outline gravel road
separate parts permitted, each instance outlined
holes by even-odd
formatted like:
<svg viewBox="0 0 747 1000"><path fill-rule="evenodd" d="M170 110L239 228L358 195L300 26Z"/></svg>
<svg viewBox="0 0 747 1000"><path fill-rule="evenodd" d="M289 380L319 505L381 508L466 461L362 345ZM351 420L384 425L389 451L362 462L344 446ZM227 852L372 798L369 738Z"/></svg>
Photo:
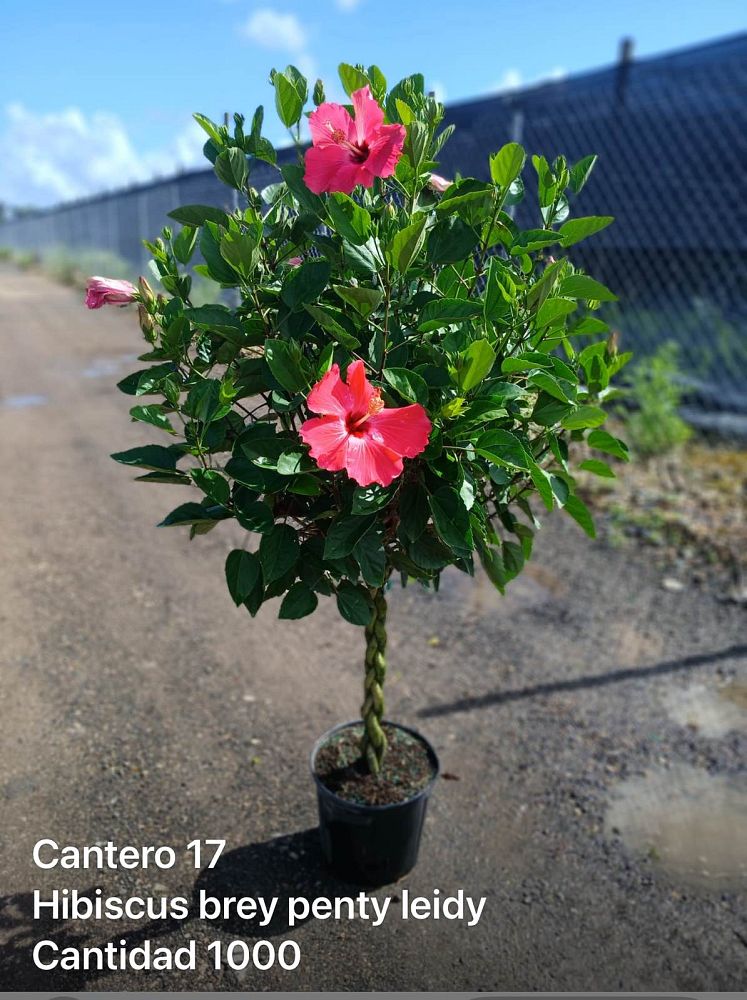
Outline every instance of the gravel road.
<svg viewBox="0 0 747 1000"><path fill-rule="evenodd" d="M0 980L5 990L474 990L693 991L744 989L747 958L747 696L747 639L743 610L702 589L666 590L645 553L591 543L569 520L552 518L536 544L536 560L502 601L483 580L447 574L439 596L413 588L391 595L389 716L422 729L434 743L448 775L434 792L419 867L400 884L375 893L396 896L384 923L315 921L290 929L281 911L287 897L357 894L320 870L307 751L321 731L355 714L360 699L362 636L325 601L312 619L279 624L270 605L254 620L232 606L223 579L223 560L238 538L238 526L227 524L190 544L184 531L153 526L184 497L181 488L133 483L131 471L110 461L109 454L159 437L128 421L129 400L114 389L140 350L136 321L126 310L85 311L79 295L35 275L0 271L0 421L2 428L0 607ZM106 895L186 895L281 896L279 914L264 931L233 916L215 921L91 922L33 917L33 890L98 888ZM45 938L61 947L116 943L126 934L127 943L174 947L197 941L197 971L39 971L31 959L34 942ZM168 871L60 871L35 868L31 848L43 836L64 844L168 844L177 849L177 865ZM205 952L209 941L297 940L303 957L296 971L213 970ZM399 920L403 889L431 898L434 888L487 898L480 922ZM226 838L228 848L215 869L196 872L184 847L195 838Z"/></svg>

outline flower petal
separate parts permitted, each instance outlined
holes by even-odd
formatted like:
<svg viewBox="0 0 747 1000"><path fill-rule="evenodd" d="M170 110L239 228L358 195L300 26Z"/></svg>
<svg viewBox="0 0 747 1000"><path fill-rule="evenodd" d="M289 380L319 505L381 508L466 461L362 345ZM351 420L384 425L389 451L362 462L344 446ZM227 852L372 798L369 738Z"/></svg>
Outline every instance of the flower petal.
<svg viewBox="0 0 747 1000"><path fill-rule="evenodd" d="M330 415L306 420L302 425L299 432L302 439L309 447L311 456L321 468L331 471L338 471L346 467L346 450L345 446L349 436L347 432L344 419Z"/></svg>
<svg viewBox="0 0 747 1000"><path fill-rule="evenodd" d="M307 399L307 406L313 412L325 415L332 415L344 419L352 408L352 395L349 389L341 380L338 364L333 364L318 383L316 383L309 393Z"/></svg>
<svg viewBox="0 0 747 1000"><path fill-rule="evenodd" d="M361 360L355 360L347 367L346 380L351 396L351 408L348 415L365 415L368 411L370 402L376 394L376 390L367 379L365 371L365 363Z"/></svg>
<svg viewBox="0 0 747 1000"><path fill-rule="evenodd" d="M347 141L355 141L356 133L356 126L346 108L339 104L328 102L320 105L309 117L309 127L314 145L330 143L336 143L331 134L336 130L341 131Z"/></svg>
<svg viewBox="0 0 747 1000"><path fill-rule="evenodd" d="M355 114L355 123L356 137L359 145L366 143L370 145L375 138L376 132L383 123L384 113L377 101L372 98L369 86L368 85L353 92L351 96Z"/></svg>
<svg viewBox="0 0 747 1000"><path fill-rule="evenodd" d="M382 486L387 486L402 473L403 465L401 457L368 434L357 436L350 435L347 443L345 465L348 475L360 485L365 486L375 482Z"/></svg>
<svg viewBox="0 0 747 1000"><path fill-rule="evenodd" d="M388 177L393 173L401 155L406 133L404 126L397 124L381 125L369 142L369 154L364 164L366 169L377 177Z"/></svg>
<svg viewBox="0 0 747 1000"><path fill-rule="evenodd" d="M421 453L427 446L432 424L421 404L413 404L399 408L386 408L371 416L365 424L366 432L369 436L373 436L384 446L402 456L412 458Z"/></svg>
<svg viewBox="0 0 747 1000"><path fill-rule="evenodd" d="M361 172L360 165L354 162L351 152L343 146L331 143L313 146L306 151L304 182L313 193L336 192L351 194L355 187L360 182Z"/></svg>

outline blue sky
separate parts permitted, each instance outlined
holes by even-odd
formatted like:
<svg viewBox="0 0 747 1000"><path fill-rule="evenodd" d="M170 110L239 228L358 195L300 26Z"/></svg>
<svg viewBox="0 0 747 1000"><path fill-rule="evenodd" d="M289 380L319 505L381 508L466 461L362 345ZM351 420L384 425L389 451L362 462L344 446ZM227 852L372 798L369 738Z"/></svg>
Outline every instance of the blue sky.
<svg viewBox="0 0 747 1000"><path fill-rule="evenodd" d="M613 62L620 37L630 34L635 40L639 58L745 30L747 23L742 0L471 0L465 2L389 0L182 0L178 3L135 0L105 4L95 0L3 0L3 70L0 82L0 202L48 204L199 164L200 134L189 117L196 109L218 118L224 110L252 112L257 103L273 104L267 77L270 68L291 62L328 82L328 95L341 97L335 69L338 61L379 63L391 83L415 69L424 72L429 84L447 103L556 76L576 73ZM283 133L273 125L267 131L276 142Z"/></svg>

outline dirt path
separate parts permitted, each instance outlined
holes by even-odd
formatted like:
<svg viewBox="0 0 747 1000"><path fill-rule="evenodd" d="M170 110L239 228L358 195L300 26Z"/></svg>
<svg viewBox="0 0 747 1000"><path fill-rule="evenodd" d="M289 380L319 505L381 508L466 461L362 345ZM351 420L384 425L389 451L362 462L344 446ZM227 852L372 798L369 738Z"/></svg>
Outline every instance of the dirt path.
<svg viewBox="0 0 747 1000"><path fill-rule="evenodd" d="M734 990L742 988L747 948L746 899L745 680L747 645L743 611L697 589L666 593L645 557L591 543L572 525L554 520L538 541L536 562L502 602L483 581L449 575L438 597L412 589L393 595L389 715L426 730L454 781L441 781L434 797L419 867L394 892L465 891L488 899L479 925L389 920L380 926L310 922L289 932L280 920L267 929L276 940L297 939L304 957L297 972L213 972L203 960L197 973L42 973L31 962L30 949L41 936L63 945L152 938L171 945L268 936L238 922L137 925L32 920L32 889L103 889L105 894L192 894L197 879L182 848L194 838L226 837L230 853L196 884L219 895L349 894L320 871L306 753L320 731L355 714L359 700L361 637L327 602L312 619L278 625L271 605L253 621L229 602L221 567L238 529L227 525L190 544L182 531L150 527L182 499L174 487L137 484L108 454L156 438L127 419L128 400L113 388L140 348L133 316L116 310L88 313L74 292L7 270L0 273L0 423L2 434L0 605L0 979L5 989L626 990ZM42 872L31 864L32 845L43 836L68 844L169 844L180 849L177 868L164 872ZM654 812L662 797L628 796L629 780L660 780L669 768L679 784L669 785L686 827L697 831L698 809L719 810L736 838L720 843L718 822L674 850ZM706 702L726 719L719 729L697 715ZM728 783L713 802L701 793L710 778ZM700 780L698 797L688 798L691 772Z"/></svg>

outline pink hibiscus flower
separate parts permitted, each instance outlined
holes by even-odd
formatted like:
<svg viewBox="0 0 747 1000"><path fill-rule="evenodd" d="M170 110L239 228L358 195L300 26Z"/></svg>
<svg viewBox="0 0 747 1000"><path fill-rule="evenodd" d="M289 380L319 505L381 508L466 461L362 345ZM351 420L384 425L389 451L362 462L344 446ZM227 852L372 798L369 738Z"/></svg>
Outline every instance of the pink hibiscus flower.
<svg viewBox="0 0 747 1000"><path fill-rule="evenodd" d="M406 131L401 124L383 124L384 111L372 97L368 86L352 92L352 99L355 115L355 120L341 104L323 103L308 117L313 145L305 154L305 183L313 193L338 192L350 194L358 184L371 188L375 177L388 177L393 173L402 152Z"/></svg>
<svg viewBox="0 0 747 1000"><path fill-rule="evenodd" d="M106 304L115 304L122 305L134 301L137 295L137 289L130 281L94 276L88 279L85 300L85 305L90 309L97 309Z"/></svg>
<svg viewBox="0 0 747 1000"><path fill-rule="evenodd" d="M403 472L403 457L414 458L426 448L431 429L431 422L422 406L414 404L399 408L384 408L380 390L372 386L366 376L363 362L359 360L350 364L347 370L347 384L341 380L338 364L334 365L312 389L307 400L308 409L322 416L307 419L300 428L300 434L320 468L330 471L346 470L349 476L361 486L377 483L386 487Z"/></svg>

